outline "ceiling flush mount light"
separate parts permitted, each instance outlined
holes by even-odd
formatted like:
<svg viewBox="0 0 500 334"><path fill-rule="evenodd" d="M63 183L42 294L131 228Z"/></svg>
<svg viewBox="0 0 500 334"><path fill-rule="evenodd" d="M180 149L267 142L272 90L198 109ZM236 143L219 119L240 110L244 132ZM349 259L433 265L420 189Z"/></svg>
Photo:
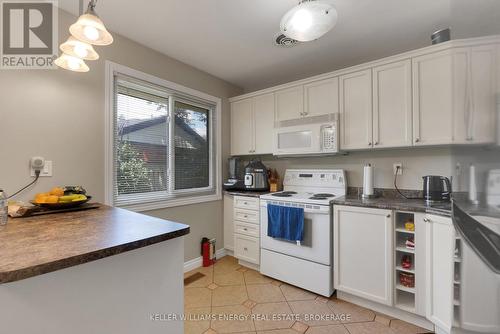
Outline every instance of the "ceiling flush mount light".
<svg viewBox="0 0 500 334"><path fill-rule="evenodd" d="M61 44L60 49L66 54L86 60L98 60L99 56L92 46L88 43L82 42L71 35L65 43Z"/></svg>
<svg viewBox="0 0 500 334"><path fill-rule="evenodd" d="M332 29L336 24L338 17L337 11L331 2L327 0L303 0L298 5L287 12L283 17L280 24L280 28L283 34L300 42L306 42L318 39Z"/></svg>
<svg viewBox="0 0 500 334"><path fill-rule="evenodd" d="M81 41L89 44L98 45L102 46L111 44L113 41L113 37L107 30L102 21L95 12L96 0L89 1L87 12L78 18L77 22L70 26L70 33L76 38Z"/></svg>
<svg viewBox="0 0 500 334"><path fill-rule="evenodd" d="M84 61L80 58L76 57L63 53L60 57L55 60L55 64L61 68L76 72L88 72L89 68Z"/></svg>

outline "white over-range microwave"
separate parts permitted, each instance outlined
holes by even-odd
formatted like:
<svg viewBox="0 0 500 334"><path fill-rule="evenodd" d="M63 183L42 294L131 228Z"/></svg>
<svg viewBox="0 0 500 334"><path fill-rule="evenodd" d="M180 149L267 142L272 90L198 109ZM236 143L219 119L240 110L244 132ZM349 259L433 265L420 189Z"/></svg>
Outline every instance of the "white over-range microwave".
<svg viewBox="0 0 500 334"><path fill-rule="evenodd" d="M281 156L311 155L332 154L339 153L339 146L338 119L325 123L315 123L276 128L274 131L274 155Z"/></svg>

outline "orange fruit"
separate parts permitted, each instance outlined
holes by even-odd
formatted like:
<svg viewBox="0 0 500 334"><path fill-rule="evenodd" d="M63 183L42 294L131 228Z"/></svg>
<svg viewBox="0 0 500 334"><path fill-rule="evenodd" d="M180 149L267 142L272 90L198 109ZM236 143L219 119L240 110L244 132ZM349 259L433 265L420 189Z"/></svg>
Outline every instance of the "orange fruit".
<svg viewBox="0 0 500 334"><path fill-rule="evenodd" d="M56 187L52 189L49 193L50 195L55 196L63 196L64 194L64 189L63 189L59 187Z"/></svg>

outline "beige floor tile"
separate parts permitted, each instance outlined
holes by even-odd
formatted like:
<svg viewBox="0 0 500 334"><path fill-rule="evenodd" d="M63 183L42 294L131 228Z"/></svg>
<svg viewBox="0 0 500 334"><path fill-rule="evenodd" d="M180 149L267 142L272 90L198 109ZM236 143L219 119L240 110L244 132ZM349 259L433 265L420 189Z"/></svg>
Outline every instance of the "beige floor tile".
<svg viewBox="0 0 500 334"><path fill-rule="evenodd" d="M204 268L203 267L199 268L184 274L184 278L188 277L199 272L205 276L197 280L185 285L185 287L205 287L209 285L213 282L213 266Z"/></svg>
<svg viewBox="0 0 500 334"><path fill-rule="evenodd" d="M332 309L335 314L345 316L345 320L341 320L342 323L360 322L369 321L373 321L375 318L375 314L373 311L351 303L343 301L336 299L338 300L332 300L328 301L328 306Z"/></svg>
<svg viewBox="0 0 500 334"><path fill-rule="evenodd" d="M241 268L241 267L238 263L237 259L233 257L225 256L216 262L213 267L214 273L214 274L219 273L225 273L235 271Z"/></svg>
<svg viewBox="0 0 500 334"><path fill-rule="evenodd" d="M375 321L385 325L388 326L389 326L392 319L393 319L392 317L381 313L375 312Z"/></svg>
<svg viewBox="0 0 500 334"><path fill-rule="evenodd" d="M245 284L251 285L254 284L267 284L272 282L273 280L270 278L265 276L254 270L249 269L245 273L244 271Z"/></svg>
<svg viewBox="0 0 500 334"><path fill-rule="evenodd" d="M185 312L186 317L186 321L184 323L185 327L184 334L201 334L207 331L210 327L210 319L209 317L211 313L211 307L204 307L206 308L191 309Z"/></svg>
<svg viewBox="0 0 500 334"><path fill-rule="evenodd" d="M211 301L212 293L209 289L205 288L184 288L185 307L186 309L206 307L211 307Z"/></svg>
<svg viewBox="0 0 500 334"><path fill-rule="evenodd" d="M329 326L309 327L309 328L306 332L306 334L349 334L349 333L346 328L342 325L329 325Z"/></svg>
<svg viewBox="0 0 500 334"><path fill-rule="evenodd" d="M225 272L219 273L221 272L216 272L214 275L214 283L218 284L219 286L236 285L244 285L245 283L243 273L234 270L232 271Z"/></svg>
<svg viewBox="0 0 500 334"><path fill-rule="evenodd" d="M280 287L282 292L284 295L287 301L313 300L317 297L317 295L313 293L296 287L291 285L286 284L282 284Z"/></svg>
<svg viewBox="0 0 500 334"><path fill-rule="evenodd" d="M279 287L269 284L261 284L259 285L247 285L247 289L248 293L250 299L258 303L262 303L279 302L285 301L285 298L281 291Z"/></svg>
<svg viewBox="0 0 500 334"><path fill-rule="evenodd" d="M243 304L248 298L246 287L243 285L239 286L221 286L213 291L212 300L212 306L219 306L238 305Z"/></svg>
<svg viewBox="0 0 500 334"><path fill-rule="evenodd" d="M264 330L283 329L290 328L296 320L292 318L292 312L290 308L286 302L278 302L280 303L275 303L257 304L252 310L252 314L256 315L254 320L255 328L258 330ZM288 314L291 317L287 317Z"/></svg>
<svg viewBox="0 0 500 334"><path fill-rule="evenodd" d="M257 334L298 334L298 332L292 329L277 329L279 330L262 331L258 331Z"/></svg>
<svg viewBox="0 0 500 334"><path fill-rule="evenodd" d="M307 324L297 321L292 325L292 329L299 333L304 333L308 330L309 326Z"/></svg>
<svg viewBox="0 0 500 334"><path fill-rule="evenodd" d="M305 323L310 326L317 326L339 324L341 323L335 319L335 314L326 303L321 302L314 300L307 301L294 301L289 303L294 313L301 315L301 321Z"/></svg>
<svg viewBox="0 0 500 334"><path fill-rule="evenodd" d="M395 330L399 334L414 334L427 333L431 332L425 329L406 322L396 319L397 320L392 320L390 323L390 327Z"/></svg>
<svg viewBox="0 0 500 334"><path fill-rule="evenodd" d="M235 333L250 332L255 331L254 323L251 317L251 313L249 309L241 305L234 305L234 306L212 307L212 313L217 317L211 321L211 328L215 330L218 333Z"/></svg>
<svg viewBox="0 0 500 334"><path fill-rule="evenodd" d="M345 326L348 330L350 334L399 334L398 332L393 330L387 326L384 325L378 322L362 322L356 323L345 324Z"/></svg>

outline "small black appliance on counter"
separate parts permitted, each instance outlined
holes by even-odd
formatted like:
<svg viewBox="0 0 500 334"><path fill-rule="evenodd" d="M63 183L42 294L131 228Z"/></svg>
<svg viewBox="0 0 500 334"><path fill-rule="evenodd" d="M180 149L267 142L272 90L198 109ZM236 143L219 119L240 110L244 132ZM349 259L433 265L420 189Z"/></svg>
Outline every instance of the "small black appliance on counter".
<svg viewBox="0 0 500 334"><path fill-rule="evenodd" d="M256 160L252 160L245 168L245 174L244 181L245 189L249 191L269 191L269 186L268 171L265 165L260 161Z"/></svg>
<svg viewBox="0 0 500 334"><path fill-rule="evenodd" d="M224 182L223 186L224 190L246 190L245 184L243 178L240 167L241 163L240 159L236 158L228 158L228 170L229 176L228 180Z"/></svg>
<svg viewBox="0 0 500 334"><path fill-rule="evenodd" d="M443 202L449 202L451 197L452 190L451 181L447 177L441 176L437 176L429 175L423 177L423 192L424 198L428 203Z"/></svg>

